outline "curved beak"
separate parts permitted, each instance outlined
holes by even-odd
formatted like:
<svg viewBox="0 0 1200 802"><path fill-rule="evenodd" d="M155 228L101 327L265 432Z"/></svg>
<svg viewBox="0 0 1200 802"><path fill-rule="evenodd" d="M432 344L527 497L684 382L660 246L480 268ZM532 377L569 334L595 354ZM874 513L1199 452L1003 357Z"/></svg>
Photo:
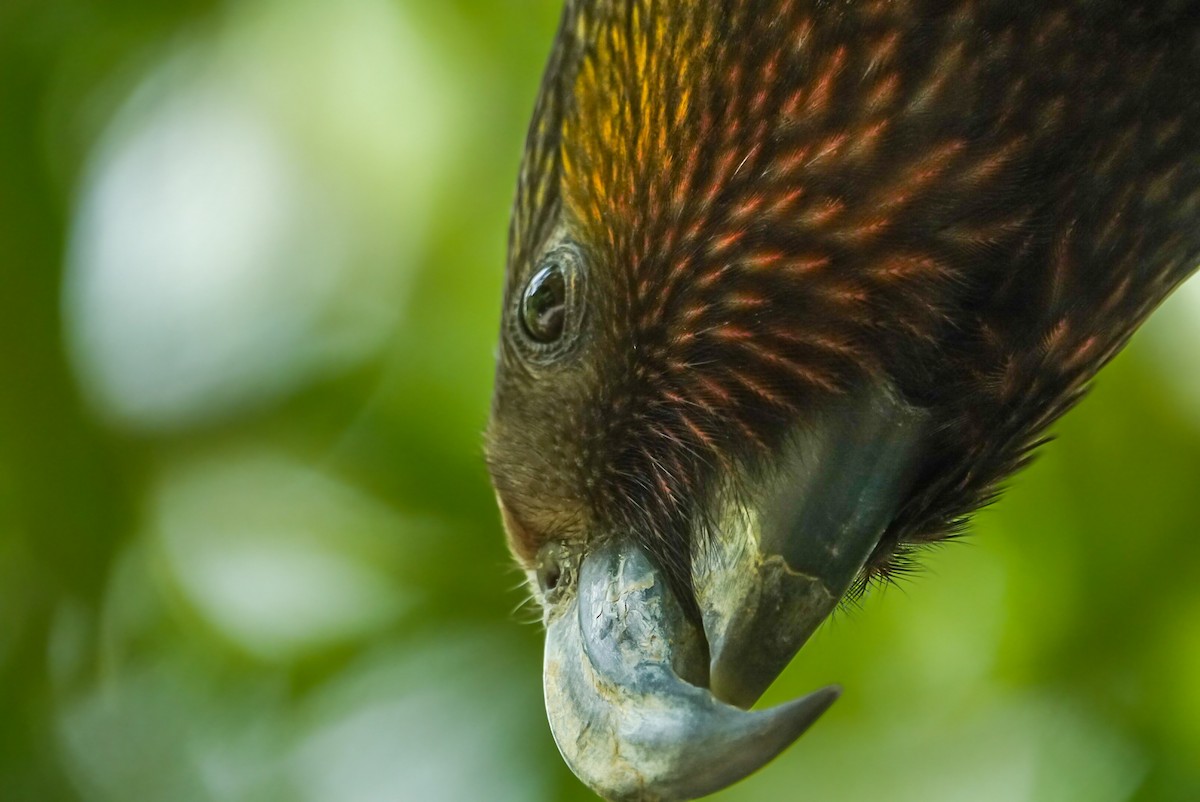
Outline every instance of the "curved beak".
<svg viewBox="0 0 1200 802"><path fill-rule="evenodd" d="M578 777L605 799L643 802L693 799L718 791L757 770L798 738L836 699L840 691L832 687L766 711L747 712L718 701L702 686L686 680L707 674L707 658L702 634L692 625L646 555L633 543L612 543L589 555L581 566L578 594L549 625L545 661L545 695L551 727L564 758Z"/></svg>
<svg viewBox="0 0 1200 802"><path fill-rule="evenodd" d="M564 759L581 780L607 800L663 801L692 799L712 793L753 773L802 735L841 693L832 686L771 710L747 711L836 605L877 544L908 486L925 416L884 391L852 397L793 440L755 497L739 504L718 533L693 554L693 582L704 628L692 622L649 557L629 538L604 541L582 559L574 597L552 610L548 623L544 669L546 705L553 734Z"/></svg>

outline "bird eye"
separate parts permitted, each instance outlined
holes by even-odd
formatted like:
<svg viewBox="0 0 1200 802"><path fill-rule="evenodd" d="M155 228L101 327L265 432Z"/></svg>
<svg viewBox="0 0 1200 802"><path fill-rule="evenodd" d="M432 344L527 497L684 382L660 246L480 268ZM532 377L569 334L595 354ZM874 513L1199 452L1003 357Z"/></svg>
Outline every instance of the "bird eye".
<svg viewBox="0 0 1200 802"><path fill-rule="evenodd" d="M509 337L529 363L545 366L558 361L577 344L584 329L585 270L583 254L570 242L560 244L543 255L522 289L513 293L511 309L504 317Z"/></svg>
<svg viewBox="0 0 1200 802"><path fill-rule="evenodd" d="M566 323L567 284L562 265L557 262L552 262L532 277L523 294L520 311L522 325L527 335L536 342L544 344L554 343L562 337Z"/></svg>

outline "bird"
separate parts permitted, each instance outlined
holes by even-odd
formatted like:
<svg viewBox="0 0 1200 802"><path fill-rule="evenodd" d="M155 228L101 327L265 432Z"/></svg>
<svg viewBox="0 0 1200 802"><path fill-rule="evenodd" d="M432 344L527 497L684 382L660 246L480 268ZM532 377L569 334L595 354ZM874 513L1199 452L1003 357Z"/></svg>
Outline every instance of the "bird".
<svg viewBox="0 0 1200 802"><path fill-rule="evenodd" d="M832 687L770 710L748 710L821 622L844 600L911 570L923 547L963 535L975 511L994 501L1145 319L1200 263L1200 2L1179 0L566 0L529 127L513 207L486 458L510 548L543 610L546 633L544 680L548 718L563 758L586 784L606 799L675 800L707 795L753 772L789 745L838 698Z"/></svg>

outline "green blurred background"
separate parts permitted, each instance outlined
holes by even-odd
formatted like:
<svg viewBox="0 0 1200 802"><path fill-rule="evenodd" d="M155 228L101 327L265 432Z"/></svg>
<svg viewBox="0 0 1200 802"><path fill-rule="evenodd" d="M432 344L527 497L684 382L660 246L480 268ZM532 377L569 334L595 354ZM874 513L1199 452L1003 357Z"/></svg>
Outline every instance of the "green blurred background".
<svg viewBox="0 0 1200 802"><path fill-rule="evenodd" d="M528 116L557 19L559 0L248 0L244 2L0 0L0 799L4 802L386 802L413 800L588 800L560 762L545 723L540 693L540 631L507 556L481 459L510 198ZM1179 292L1103 376L1091 398L1058 428L1059 438L999 505L979 516L974 537L927 555L923 575L836 615L767 696L775 702L833 680L845 683L846 696L800 745L721 800L1096 800L1200 800L1200 536L1200 286Z"/></svg>

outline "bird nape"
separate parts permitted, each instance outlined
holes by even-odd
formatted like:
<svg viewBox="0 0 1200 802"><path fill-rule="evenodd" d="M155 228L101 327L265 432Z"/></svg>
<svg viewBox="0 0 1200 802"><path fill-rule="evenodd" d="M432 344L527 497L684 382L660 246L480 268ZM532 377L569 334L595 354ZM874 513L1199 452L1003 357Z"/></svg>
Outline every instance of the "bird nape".
<svg viewBox="0 0 1200 802"><path fill-rule="evenodd" d="M510 544L544 609L547 632L544 684L549 720L564 758L583 781L609 799L670 800L702 796L750 774L797 738L837 697L833 688L768 711L747 710L848 592L902 571L920 546L959 534L971 513L991 500L1145 318L1200 262L1200 7L1196 0L569 0L530 125L514 210L487 458Z"/></svg>

